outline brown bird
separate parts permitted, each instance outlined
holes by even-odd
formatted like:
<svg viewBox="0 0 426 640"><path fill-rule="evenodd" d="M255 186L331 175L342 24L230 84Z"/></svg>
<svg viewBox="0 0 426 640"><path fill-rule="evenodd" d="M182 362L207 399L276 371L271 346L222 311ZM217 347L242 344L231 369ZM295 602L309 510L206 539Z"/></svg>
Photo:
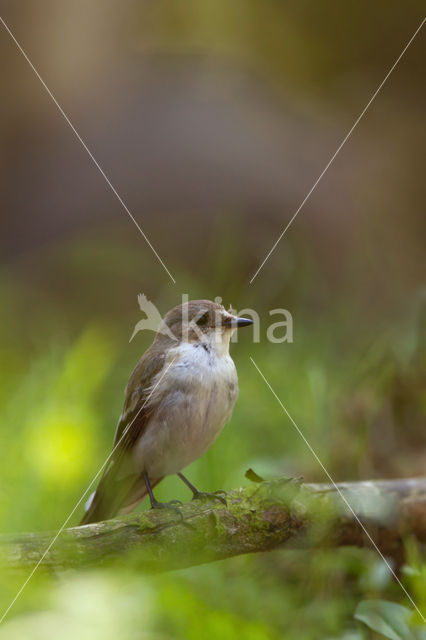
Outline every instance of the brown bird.
<svg viewBox="0 0 426 640"><path fill-rule="evenodd" d="M238 395L238 381L235 366L229 354L230 337L236 328L251 325L252 319L236 317L219 304L206 300L195 300L178 306L169 311L162 321L152 344L144 354L132 373L125 391L125 403L116 431L112 453L97 489L89 500L82 524L98 521L129 512L137 506L145 496L149 495L152 508L175 507L176 501L161 503L155 499L152 490L166 475L177 474L193 492L193 497L216 496L219 492L208 494L198 491L180 471L207 451L230 418Z"/></svg>

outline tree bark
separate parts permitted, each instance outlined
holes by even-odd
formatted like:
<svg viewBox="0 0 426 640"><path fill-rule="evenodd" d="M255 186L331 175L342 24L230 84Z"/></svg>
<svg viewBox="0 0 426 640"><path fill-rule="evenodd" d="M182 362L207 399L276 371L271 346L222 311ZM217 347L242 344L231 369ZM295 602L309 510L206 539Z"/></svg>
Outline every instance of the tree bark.
<svg viewBox="0 0 426 640"><path fill-rule="evenodd" d="M426 543L426 478L343 483L338 485L340 492L331 484L302 484L297 481L285 479L255 484L226 493L227 507L216 501L195 501L181 506L180 513L170 510L152 510L99 523L64 530L41 562L42 566L56 569L102 565L127 555L132 563L145 571L155 572L186 567L248 553L261 552L281 547L295 549L351 545L367 547L374 546L360 524L366 529L382 553L400 562L403 552L405 538L411 536L421 543ZM0 566L30 569L41 559L55 533L29 533L15 536L0 536ZM352 509L348 508L343 496Z"/></svg>

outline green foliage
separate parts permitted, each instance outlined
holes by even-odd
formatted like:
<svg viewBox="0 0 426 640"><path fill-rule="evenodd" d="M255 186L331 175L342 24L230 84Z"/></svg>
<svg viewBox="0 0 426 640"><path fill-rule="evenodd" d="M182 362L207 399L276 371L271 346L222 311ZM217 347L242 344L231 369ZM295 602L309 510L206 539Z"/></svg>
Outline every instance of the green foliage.
<svg viewBox="0 0 426 640"><path fill-rule="evenodd" d="M410 630L408 622L411 616L411 611L406 607L392 602L381 600L366 600L360 602L355 612L355 618L368 626L390 640L415 640L421 636L416 635Z"/></svg>

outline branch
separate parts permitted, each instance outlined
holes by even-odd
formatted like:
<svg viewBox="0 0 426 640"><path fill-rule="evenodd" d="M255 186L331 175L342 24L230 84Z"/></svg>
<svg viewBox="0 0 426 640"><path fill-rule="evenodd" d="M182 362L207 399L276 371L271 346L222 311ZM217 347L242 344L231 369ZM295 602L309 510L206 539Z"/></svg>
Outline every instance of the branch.
<svg viewBox="0 0 426 640"><path fill-rule="evenodd" d="M350 511L333 485L303 484L286 479L256 484L226 493L227 507L217 502L193 502L183 505L180 509L182 516L170 510L148 511L103 522L64 530L41 563L44 567L63 568L104 564L132 552L131 563L146 571L160 571L186 567L248 553L267 551L282 546L294 549L351 545L369 547L371 543L356 518L362 523L383 553L399 561L403 554L404 539L410 534L421 543L426 542L426 477L385 481L342 483L339 488L357 516ZM30 533L17 536L0 536L0 565L12 568L32 568L39 560L55 534L51 533Z"/></svg>

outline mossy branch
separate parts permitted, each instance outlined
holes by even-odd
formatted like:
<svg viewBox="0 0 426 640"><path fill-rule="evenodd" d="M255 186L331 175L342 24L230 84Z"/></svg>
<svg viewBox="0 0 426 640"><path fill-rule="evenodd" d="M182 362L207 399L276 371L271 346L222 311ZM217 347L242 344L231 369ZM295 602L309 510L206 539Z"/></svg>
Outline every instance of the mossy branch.
<svg viewBox="0 0 426 640"><path fill-rule="evenodd" d="M64 530L42 561L42 566L55 569L103 565L119 558L122 563L127 556L134 565L146 571L161 571L186 567L248 553L261 552L281 547L302 549L316 547L353 545L370 547L371 542L360 525L360 521L383 553L401 561L405 537L412 536L421 543L426 542L426 477L385 481L357 482L339 484L339 488L354 512L349 509L333 485L300 484L296 481L285 479L255 484L226 493L227 507L218 502L191 502L180 507L181 516L170 510L147 511L99 523ZM30 569L39 561L53 537L54 533L31 533L0 538L0 564L4 567Z"/></svg>

